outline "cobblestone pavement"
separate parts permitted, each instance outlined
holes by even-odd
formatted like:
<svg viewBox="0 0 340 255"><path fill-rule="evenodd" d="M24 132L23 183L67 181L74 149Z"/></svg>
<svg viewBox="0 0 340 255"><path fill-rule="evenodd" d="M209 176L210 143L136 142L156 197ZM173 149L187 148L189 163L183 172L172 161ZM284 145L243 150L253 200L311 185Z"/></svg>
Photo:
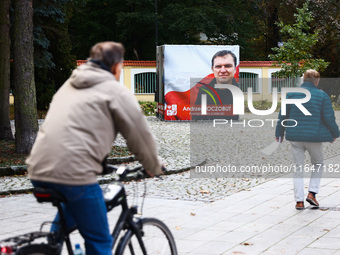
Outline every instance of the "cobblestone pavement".
<svg viewBox="0 0 340 255"><path fill-rule="evenodd" d="M285 140L275 152L268 156L259 151L273 141L274 137L275 124L268 120L277 118L277 112L269 116L256 116L252 114L245 114L238 123L231 127L229 123L218 128L218 134L222 134L223 137L217 135L217 139L224 139L223 145L223 149L216 149L216 142L211 142L203 145L190 137L197 137L196 129L193 126L201 123L181 122L167 122L161 121L154 117L147 117L150 126L159 146L159 152L164 161L169 169L184 169L196 164L190 161L190 150L197 146L203 146L201 157L211 157L205 159L208 166L213 165L218 161L223 161L225 157L229 160L226 164L237 165L259 166L261 164L269 166L291 166L290 145ZM190 178L194 174L188 171L181 173L175 174L163 177L164 181L160 181L156 178L148 179L144 181L148 183L148 193L150 197L171 199L196 200L209 202L224 198L225 196L242 190L246 190L269 180L277 176L266 175L262 176L249 173L244 174L241 178L213 178L212 175L194 175L198 178ZM18 191L30 189L31 187L30 181L25 177L16 176L18 177L2 177L0 184L0 194L12 190ZM340 140L332 144L328 143L324 143L325 158L331 158L340 154ZM125 146L125 140L119 135L115 143L116 145ZM340 126L340 111L336 111L338 125ZM216 131L210 126L204 129L205 132ZM212 155L216 155L223 150L222 157L212 158ZM98 179L112 179L112 176L109 175ZM250 127L261 124L260 119L264 123L262 127ZM211 152L205 155L204 151ZM136 162L129 164L131 165L136 164ZM247 124L252 121L251 125Z"/></svg>
<svg viewBox="0 0 340 255"><path fill-rule="evenodd" d="M142 192L143 183L147 183L147 198L144 205L143 215L147 217L156 217L164 221L174 234L180 255L247 254L287 254L316 255L329 254L340 255L340 178L322 178L320 192L317 197L321 206L318 210L306 204L306 210L296 211L293 197L292 180L285 175L281 176L286 178L274 178L275 176L246 175L242 178L192 178L191 173L187 171L158 178L151 178L138 182L132 181L125 184L130 198L134 198L134 193L138 184L138 195ZM247 114L241 120L240 125L219 127L218 133L229 139L224 152L229 158L232 165L258 165L262 163L270 165L291 165L289 144L285 141L271 156L261 155L260 150L272 142L274 129L265 119L275 119L277 115L262 117ZM56 210L49 204L38 204L31 194L20 194L0 197L0 240L15 235L37 230L41 222L53 219ZM158 142L160 154L170 169L182 169L190 166L190 144L197 142L190 139L193 131L189 122L165 122L152 118L147 118ZM26 177L3 177L0 182L0 191L27 189L31 187ZM340 141L325 144L324 149L327 166L340 164ZM248 127L249 119L255 125L254 119L266 121L264 126L260 128ZM213 165L220 158L214 158L209 154L203 154L208 156L204 166ZM119 211L114 211L108 215L110 222L115 222ZM76 243L84 244L79 234L75 233L71 238ZM207 151L216 149L210 144L205 144L201 151ZM124 146L124 142L120 137L116 144ZM340 119L340 112L336 112L338 123ZM306 177L305 185L307 193L308 181Z"/></svg>
<svg viewBox="0 0 340 255"><path fill-rule="evenodd" d="M165 222L172 232L175 238L178 250L180 255L208 255L221 254L225 255L240 254L254 255L259 254L285 254L316 255L329 254L340 255L340 179L323 178L318 199L321 206L319 210L307 205L305 210L297 211L293 200L292 179L278 178L238 192L225 194L224 198L218 199L214 202L194 201L179 199L168 199L159 195L155 197L146 197L143 213L144 217L156 217ZM0 211L0 240L16 235L38 230L41 223L53 219L56 210L49 204L38 204L31 194L21 194L2 197ZM71 237L72 243L80 243L83 247L83 239L76 231ZM109 221L114 224L120 211L116 209L109 213ZM340 157L333 158L334 162L340 162ZM304 184L308 186L308 179ZM67 254L64 248L63 254Z"/></svg>

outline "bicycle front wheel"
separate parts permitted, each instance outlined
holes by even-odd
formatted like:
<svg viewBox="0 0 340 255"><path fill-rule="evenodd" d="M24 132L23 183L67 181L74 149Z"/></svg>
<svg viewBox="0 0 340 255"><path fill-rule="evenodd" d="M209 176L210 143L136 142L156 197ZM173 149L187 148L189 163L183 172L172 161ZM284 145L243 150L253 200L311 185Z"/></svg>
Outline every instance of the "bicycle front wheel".
<svg viewBox="0 0 340 255"><path fill-rule="evenodd" d="M145 218L141 220L142 224L142 240L144 244L146 250L146 254L149 255L157 254L158 255L177 255L177 250L174 238L172 234L168 228L164 223L157 219L153 218ZM122 239L120 243L117 248L116 255L142 255L143 252L138 241L136 236L130 230Z"/></svg>

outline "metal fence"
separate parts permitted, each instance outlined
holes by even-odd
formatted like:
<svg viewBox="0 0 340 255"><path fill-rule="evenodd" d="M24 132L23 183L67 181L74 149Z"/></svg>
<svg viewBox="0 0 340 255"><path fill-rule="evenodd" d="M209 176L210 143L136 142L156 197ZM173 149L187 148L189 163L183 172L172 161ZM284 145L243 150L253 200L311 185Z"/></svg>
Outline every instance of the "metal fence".
<svg viewBox="0 0 340 255"><path fill-rule="evenodd" d="M144 72L146 73L142 73L136 74L134 76L134 93L137 94L151 94L155 93L156 87L156 73L154 72Z"/></svg>
<svg viewBox="0 0 340 255"><path fill-rule="evenodd" d="M248 87L250 87L252 88L252 92L260 92L259 89L259 81L258 74L246 72L240 72L239 77L239 83L240 87L243 92L247 92L248 91Z"/></svg>
<svg viewBox="0 0 340 255"><path fill-rule="evenodd" d="M275 73L274 72L271 76L271 89L273 88L277 88L277 92L281 92L281 88L286 87L298 87L300 83L300 78L298 77L294 77L290 76L285 78L277 77L279 76Z"/></svg>

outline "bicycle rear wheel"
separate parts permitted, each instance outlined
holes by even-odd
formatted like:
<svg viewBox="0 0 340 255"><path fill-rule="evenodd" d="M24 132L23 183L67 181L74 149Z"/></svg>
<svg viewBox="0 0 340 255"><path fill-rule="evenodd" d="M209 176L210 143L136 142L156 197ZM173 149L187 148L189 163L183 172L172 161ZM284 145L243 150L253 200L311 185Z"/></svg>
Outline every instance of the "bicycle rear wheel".
<svg viewBox="0 0 340 255"><path fill-rule="evenodd" d="M55 247L51 247L50 245L46 244L32 244L20 248L15 254L18 255L56 255L60 254L60 249L59 249Z"/></svg>
<svg viewBox="0 0 340 255"><path fill-rule="evenodd" d="M145 218L141 220L142 222L142 238L144 245L146 249L147 255L159 254L160 255L177 255L177 250L174 238L172 234L168 228L164 223L157 219L153 218ZM136 236L131 232L133 231L128 231L126 235L122 239L120 243L117 248L116 255L139 255L143 253Z"/></svg>

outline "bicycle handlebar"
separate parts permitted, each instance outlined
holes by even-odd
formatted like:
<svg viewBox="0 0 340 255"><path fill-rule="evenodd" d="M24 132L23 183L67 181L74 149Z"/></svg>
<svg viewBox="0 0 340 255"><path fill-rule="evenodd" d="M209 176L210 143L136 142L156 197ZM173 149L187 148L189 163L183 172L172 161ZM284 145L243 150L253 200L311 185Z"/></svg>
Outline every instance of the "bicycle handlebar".
<svg viewBox="0 0 340 255"><path fill-rule="evenodd" d="M145 170L142 165L134 166L136 167L131 168L127 166L122 166L118 167L114 165L109 164L105 164L105 166L103 170L103 175L110 174L114 172L115 173L119 176L119 179L120 181L124 179L128 174L133 173L139 172L143 175L145 176L149 176L149 175ZM167 171L167 170L163 165L162 168L163 173Z"/></svg>
<svg viewBox="0 0 340 255"><path fill-rule="evenodd" d="M129 168L128 166L122 166L118 167L114 165L108 164L106 166L109 173L113 173L114 172L118 174L119 175L121 175L125 173L127 174L136 172L140 171L145 172L144 167L140 165L133 168Z"/></svg>
<svg viewBox="0 0 340 255"><path fill-rule="evenodd" d="M144 170L143 166L140 165L132 168L130 168L126 166L122 166L118 167L113 165L107 164L106 163L105 170L105 174L110 174L114 172L115 173L118 175L120 180L125 178L128 174L132 173L141 172L145 175L145 174L147 175L146 171Z"/></svg>

